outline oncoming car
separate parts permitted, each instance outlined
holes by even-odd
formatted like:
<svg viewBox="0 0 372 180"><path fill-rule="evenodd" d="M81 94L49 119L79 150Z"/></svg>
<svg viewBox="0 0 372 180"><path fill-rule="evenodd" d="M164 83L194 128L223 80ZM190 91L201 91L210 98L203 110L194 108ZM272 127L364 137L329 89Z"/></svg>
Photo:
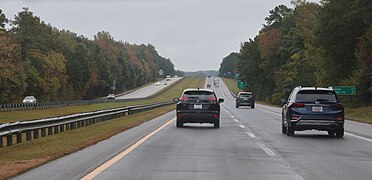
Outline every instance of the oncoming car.
<svg viewBox="0 0 372 180"><path fill-rule="evenodd" d="M344 108L338 99L335 91L331 88L303 87L297 87L292 90L287 102L286 101L282 109L282 133L292 137L295 133L295 131L312 130L327 131L330 136L335 136L339 138L344 137Z"/></svg>
<svg viewBox="0 0 372 180"><path fill-rule="evenodd" d="M115 99L115 95L113 94L108 94L107 99Z"/></svg>
<svg viewBox="0 0 372 180"><path fill-rule="evenodd" d="M214 128L220 128L220 104L225 100L221 98L219 100L213 90L207 89L185 89L182 94L181 98L179 98L176 107L176 112L177 116L176 125L178 127L183 127L183 123L210 123L214 124Z"/></svg>
<svg viewBox="0 0 372 180"><path fill-rule="evenodd" d="M36 100L37 101L35 97L33 96L27 96L23 99L23 103L26 104L36 104Z"/></svg>

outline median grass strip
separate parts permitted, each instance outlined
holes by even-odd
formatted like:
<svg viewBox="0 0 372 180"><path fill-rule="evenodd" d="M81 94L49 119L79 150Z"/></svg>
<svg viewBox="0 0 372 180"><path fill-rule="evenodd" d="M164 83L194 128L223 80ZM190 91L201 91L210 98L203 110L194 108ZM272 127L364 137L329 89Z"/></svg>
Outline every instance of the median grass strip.
<svg viewBox="0 0 372 180"><path fill-rule="evenodd" d="M164 114L175 109L175 105L171 105L156 109L128 116L103 122L89 126L41 138L7 147L0 148L1 159L0 160L0 179L8 179L31 169L68 154L72 153L106 139L114 135L141 124L142 123ZM205 78L186 78L178 84L157 97L150 100L131 102L126 103L125 106L132 103L135 104L141 104L162 101L171 99L175 97L179 97L185 88L195 88L204 86ZM106 104L101 104L85 106L80 106L68 107L71 108L82 108L78 111L91 111L92 109L101 108L107 109L108 108L123 106L123 104L108 103ZM66 114L66 108L55 108L57 109L35 110L39 113L49 113L48 117L61 111L61 114ZM25 118L29 116L30 111L24 111L20 118ZM69 109L69 113L74 112L74 109ZM35 111L35 118L40 118Z"/></svg>
<svg viewBox="0 0 372 180"><path fill-rule="evenodd" d="M353 108L345 107L345 118L351 120L366 123L372 124L372 106L369 106L365 107ZM223 80L228 88L235 93L239 92L239 90L236 85L237 81L234 79L223 78ZM266 102L262 101L256 101L256 103L257 103L270 106L279 107L280 109L280 106L270 104Z"/></svg>
<svg viewBox="0 0 372 180"><path fill-rule="evenodd" d="M182 94L183 89L191 87L203 87L205 78L184 78L175 85L161 94L151 99L145 100L125 102L120 102L104 103L88 105L62 107L58 108L44 109L32 110L24 111L4 112L0 112L0 123L3 123L20 121L53 117L79 113L113 108L122 107L133 105L143 104L156 102L167 101L171 101L174 97L178 97Z"/></svg>
<svg viewBox="0 0 372 180"><path fill-rule="evenodd" d="M0 179L5 179L10 178L20 173L24 172L47 162L77 151L83 148L97 143L123 131L136 126L144 122L152 119L175 109L175 105L172 105L164 107L120 118L102 122L98 124L80 128L77 130L68 131L50 136L48 136L38 139L8 147L0 148L1 159L0 160Z"/></svg>

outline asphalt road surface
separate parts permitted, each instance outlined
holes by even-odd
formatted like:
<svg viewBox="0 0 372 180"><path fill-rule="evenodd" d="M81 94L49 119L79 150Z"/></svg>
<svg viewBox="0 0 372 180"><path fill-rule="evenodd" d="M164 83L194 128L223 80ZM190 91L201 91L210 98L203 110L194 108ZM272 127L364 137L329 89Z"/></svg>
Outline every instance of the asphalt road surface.
<svg viewBox="0 0 372 180"><path fill-rule="evenodd" d="M182 77L178 77L176 78L173 77L172 76L171 81L167 81L164 79L157 82L161 82L159 86L154 85L156 84L154 83L147 86L132 92L121 96L116 97L116 99L127 99L138 98L142 98L147 97L156 93L173 83L178 81L178 80L182 79ZM167 85L163 85L166 81Z"/></svg>
<svg viewBox="0 0 372 180"><path fill-rule="evenodd" d="M94 179L163 180L186 179L214 180L267 179L306 179L349 180L353 179L364 180L372 180L372 126L364 124L347 121L345 126L346 132L344 139L330 138L326 132L310 131L296 132L295 138L281 134L281 124L280 109L262 105L256 105L256 109L244 108L235 109L235 100L221 80L218 87L212 87L220 98L225 98L221 111L221 128L214 129L212 124L188 124L183 128L176 128L174 120L175 112L171 112L85 149L44 165L14 179L80 179L90 172L98 172L93 175ZM171 122L141 143L127 152L121 153L131 145L152 130L156 129L167 122ZM121 156L97 170L99 166L119 154Z"/></svg>

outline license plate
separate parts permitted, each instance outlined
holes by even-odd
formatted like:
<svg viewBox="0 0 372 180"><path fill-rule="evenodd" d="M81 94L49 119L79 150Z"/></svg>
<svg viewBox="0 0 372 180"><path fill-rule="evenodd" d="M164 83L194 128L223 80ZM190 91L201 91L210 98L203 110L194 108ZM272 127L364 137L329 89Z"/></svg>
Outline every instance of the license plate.
<svg viewBox="0 0 372 180"><path fill-rule="evenodd" d="M199 105L195 104L194 107L194 109L202 109L202 105L201 104Z"/></svg>
<svg viewBox="0 0 372 180"><path fill-rule="evenodd" d="M323 107L321 106L313 106L312 109L313 112L322 112L323 111Z"/></svg>

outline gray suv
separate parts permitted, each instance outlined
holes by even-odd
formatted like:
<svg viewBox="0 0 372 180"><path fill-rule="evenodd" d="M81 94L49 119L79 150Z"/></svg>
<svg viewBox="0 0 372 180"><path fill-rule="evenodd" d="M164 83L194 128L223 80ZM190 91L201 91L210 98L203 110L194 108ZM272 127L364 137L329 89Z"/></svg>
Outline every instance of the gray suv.
<svg viewBox="0 0 372 180"><path fill-rule="evenodd" d="M256 107L255 106L255 102L252 92L239 92L236 98L236 108L239 108L241 106L250 106L252 108Z"/></svg>

